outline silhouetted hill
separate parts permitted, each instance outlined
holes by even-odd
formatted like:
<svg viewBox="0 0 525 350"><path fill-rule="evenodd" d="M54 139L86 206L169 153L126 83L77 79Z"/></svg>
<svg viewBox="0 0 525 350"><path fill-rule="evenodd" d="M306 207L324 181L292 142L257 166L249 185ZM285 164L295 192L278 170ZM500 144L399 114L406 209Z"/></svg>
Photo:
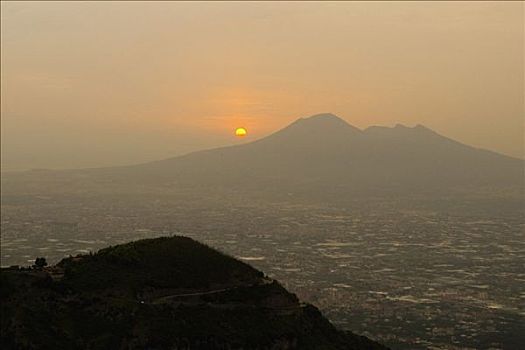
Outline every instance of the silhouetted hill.
<svg viewBox="0 0 525 350"><path fill-rule="evenodd" d="M387 195L440 194L513 191L524 191L524 161L459 143L420 125L411 128L400 125L393 127L371 127L363 131L350 125L333 114L321 114L306 118L302 118L268 137L245 144L196 152L183 156L134 166L55 172L23 173L15 176L7 175L6 188L16 187L25 188L36 178L45 179L54 187L62 186L65 191L102 184L110 191L112 187L135 189L148 187L167 188L219 188L276 193L304 193L314 195Z"/></svg>
<svg viewBox="0 0 525 350"><path fill-rule="evenodd" d="M147 178L170 181L182 185L195 183L246 188L256 188L264 186L267 191L284 187L289 190L330 190L368 193L389 193L430 192L454 189L468 190L518 188L523 188L523 161L456 142L420 125L411 128L400 125L392 128L374 127L361 131L332 114L322 114L307 118L302 118L283 129L265 138L246 144L193 153L185 156L128 168L137 175L142 174Z"/></svg>
<svg viewBox="0 0 525 350"><path fill-rule="evenodd" d="M95 254L64 259L57 266L41 269L2 269L1 276L1 343L3 349L372 349L387 349L364 337L337 330L313 306L300 303L295 295L289 293L276 281L264 277L262 273L243 263L185 237L172 237L138 241L104 249Z"/></svg>

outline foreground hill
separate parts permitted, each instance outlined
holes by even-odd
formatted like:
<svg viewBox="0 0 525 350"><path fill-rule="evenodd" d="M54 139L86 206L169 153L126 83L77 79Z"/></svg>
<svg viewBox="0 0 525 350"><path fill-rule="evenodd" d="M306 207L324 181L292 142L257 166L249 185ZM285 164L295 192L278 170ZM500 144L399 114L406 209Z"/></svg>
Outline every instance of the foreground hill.
<svg viewBox="0 0 525 350"><path fill-rule="evenodd" d="M65 171L37 171L3 175L2 183L3 193L59 191L64 192L101 191L108 193L115 191L127 193L137 191L149 192L153 189L164 191L187 189L221 189L283 194L305 194L315 198L334 196L338 198L348 195L448 195L462 193L515 193L524 190L524 161L459 143L420 125L412 128L399 125L393 128L381 127L371 127L365 130L357 129L333 114L321 114L306 118L302 118L269 136L251 143L196 152L184 156L133 166Z"/></svg>
<svg viewBox="0 0 525 350"><path fill-rule="evenodd" d="M3 269L1 275L1 343L3 349L387 349L364 337L336 330L315 307L301 303L277 282L264 277L262 273L243 263L185 237L171 237L144 240L104 249L95 254L64 259L57 266L41 269Z"/></svg>

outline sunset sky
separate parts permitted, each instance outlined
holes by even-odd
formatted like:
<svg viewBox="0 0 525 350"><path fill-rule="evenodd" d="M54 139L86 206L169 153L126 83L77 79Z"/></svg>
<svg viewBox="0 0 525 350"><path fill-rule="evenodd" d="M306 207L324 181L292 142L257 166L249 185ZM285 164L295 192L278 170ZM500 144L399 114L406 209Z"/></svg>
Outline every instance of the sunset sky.
<svg viewBox="0 0 525 350"><path fill-rule="evenodd" d="M298 118L322 112L333 112L360 129L371 125L422 124L442 134L468 144L523 158L524 117L524 6L522 2L405 2L335 2L331 3L225 2L202 3L192 2L3 2L1 10L2 170L34 168L69 168L129 164L169 157L200 149L245 142L262 137ZM235 138L235 127L247 127L248 137Z"/></svg>

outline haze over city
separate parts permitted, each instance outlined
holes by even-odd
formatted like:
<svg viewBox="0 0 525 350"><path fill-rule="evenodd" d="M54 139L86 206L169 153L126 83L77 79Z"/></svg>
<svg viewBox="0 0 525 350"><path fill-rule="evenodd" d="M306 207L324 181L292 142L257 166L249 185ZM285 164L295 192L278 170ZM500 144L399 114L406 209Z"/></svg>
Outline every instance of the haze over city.
<svg viewBox="0 0 525 350"><path fill-rule="evenodd" d="M0 348L9 350L58 349L142 349L404 350L522 349L525 342L525 301L524 2L283 2L71 1L51 2L1 1L1 83Z"/></svg>

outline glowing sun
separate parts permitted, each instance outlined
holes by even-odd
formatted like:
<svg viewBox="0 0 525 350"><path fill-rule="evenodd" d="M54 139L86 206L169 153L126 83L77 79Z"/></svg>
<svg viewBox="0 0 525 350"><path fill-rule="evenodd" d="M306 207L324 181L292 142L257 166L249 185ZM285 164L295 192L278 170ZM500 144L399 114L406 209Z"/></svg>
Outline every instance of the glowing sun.
<svg viewBox="0 0 525 350"><path fill-rule="evenodd" d="M235 134L235 135L239 137L243 137L247 135L247 130L245 128L241 127L237 128L236 127Z"/></svg>

